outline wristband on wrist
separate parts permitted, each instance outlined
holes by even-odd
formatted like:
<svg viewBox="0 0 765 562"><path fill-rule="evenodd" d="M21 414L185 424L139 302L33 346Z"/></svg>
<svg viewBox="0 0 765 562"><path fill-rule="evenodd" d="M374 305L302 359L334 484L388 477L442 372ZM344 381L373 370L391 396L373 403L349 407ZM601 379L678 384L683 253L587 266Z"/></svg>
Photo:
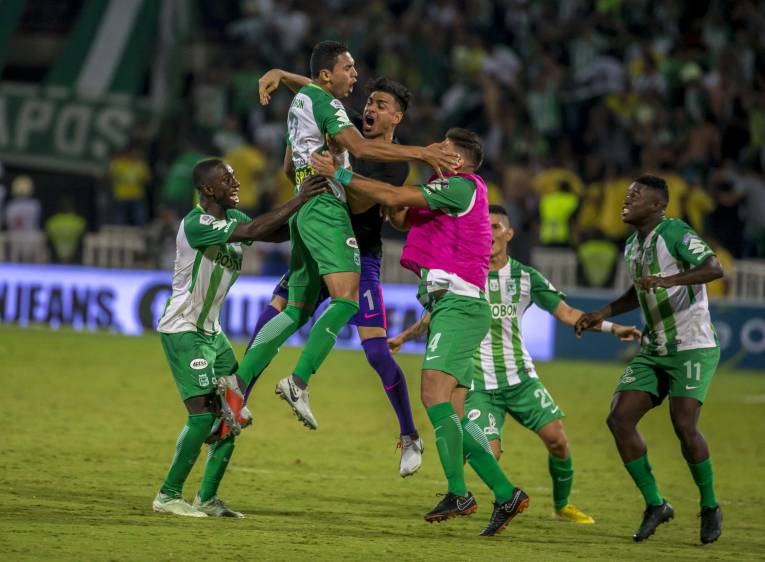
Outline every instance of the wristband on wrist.
<svg viewBox="0 0 765 562"><path fill-rule="evenodd" d="M612 332L613 330L613 323L609 321L603 320L601 323L600 330L603 332Z"/></svg>
<svg viewBox="0 0 765 562"><path fill-rule="evenodd" d="M335 173L334 176L342 185L346 186L350 183L353 176L353 173L349 170L345 168L338 168Z"/></svg>

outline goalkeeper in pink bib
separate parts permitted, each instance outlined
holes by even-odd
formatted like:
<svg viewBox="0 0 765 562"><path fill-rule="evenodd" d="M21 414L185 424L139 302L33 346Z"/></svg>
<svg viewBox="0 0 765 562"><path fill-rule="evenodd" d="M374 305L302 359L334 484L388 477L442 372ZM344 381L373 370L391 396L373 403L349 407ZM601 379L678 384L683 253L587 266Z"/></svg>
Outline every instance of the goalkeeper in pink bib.
<svg viewBox="0 0 765 562"><path fill-rule="evenodd" d="M400 187L369 179L337 166L331 155L314 153L312 163L319 173L336 179L356 195L367 198L389 208L392 225L409 231L400 264L420 277L418 299L431 314L426 351L422 367L421 398L434 429L436 445L448 484L447 492L437 506L425 515L425 521L432 522L472 514L477 510L476 499L467 489L464 476L465 458L494 493L496 499L491 519L480 535L489 536L501 532L514 517L528 506L529 498L521 489L514 486L499 466L481 429L464 415L464 402L472 380L472 358L489 329L491 320L489 306L483 293L487 278L492 241L486 184L476 173L483 160L483 150L478 135L464 129L454 128L448 131L444 142L461 156L462 163L455 174L431 177L425 185Z"/></svg>

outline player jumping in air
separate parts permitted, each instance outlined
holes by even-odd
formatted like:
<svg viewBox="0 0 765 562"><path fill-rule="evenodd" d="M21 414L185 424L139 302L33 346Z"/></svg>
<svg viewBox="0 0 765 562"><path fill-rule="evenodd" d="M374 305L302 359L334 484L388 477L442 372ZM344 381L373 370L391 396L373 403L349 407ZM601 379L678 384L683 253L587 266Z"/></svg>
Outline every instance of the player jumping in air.
<svg viewBox="0 0 765 562"><path fill-rule="evenodd" d="M495 458L500 459L502 429L507 413L528 429L538 434L549 452L548 465L553 487L554 516L560 519L578 523L594 523L594 519L581 511L568 501L573 482L573 464L562 420L564 414L538 377L533 361L525 345L521 328L523 315L532 303L551 313L563 323L573 326L583 311L570 307L564 300L565 296L554 288L538 271L509 257L508 244L514 235L505 208L491 204L489 211L492 233L490 269L484 292L491 307L491 327L473 359L472 385L464 405L468 419L474 421L487 437ZM396 352L405 342L422 335L431 320L427 313L420 321L389 341L391 348ZM594 328L612 332L623 341L641 337L636 328L606 322Z"/></svg>
<svg viewBox="0 0 765 562"><path fill-rule="evenodd" d="M435 441L448 483L448 490L437 506L424 516L430 522L473 513L477 510L476 498L466 489L463 461L465 456L481 478L494 492L496 500L489 525L480 533L485 536L493 535L504 529L511 519L528 505L528 496L511 483L498 465L484 434L476 424L464 415L464 402L472 377L472 357L490 327L490 310L482 291L488 274L491 243L486 184L476 173L483 160L483 150L477 135L463 129L450 129L445 140L463 157L457 172L445 178L433 176L425 185L397 187L366 178L336 165L331 155L315 153L312 160L316 169L326 177L334 177L353 191L391 208L409 207L405 219L411 225L401 260L402 266L415 272L421 279L417 297L432 314L421 377L421 397L435 432Z"/></svg>
<svg viewBox="0 0 765 562"><path fill-rule="evenodd" d="M328 191L328 183L317 177L306 180L295 197L282 206L253 220L237 209L239 184L230 166L218 159L207 159L197 164L193 171L193 182L200 195L200 204L184 217L177 235L177 253L172 283L173 290L158 324L162 345L180 395L188 412L187 421L178 438L173 458L165 480L152 504L154 511L194 517L214 516L243 517L241 513L231 510L217 496L217 490L233 452L235 435L230 435L210 446L200 488L192 506L182 499L183 486L199 454L202 445L214 431L219 405L216 388L224 389L217 379L237 371L237 362L232 347L220 326L219 318L221 307L229 289L240 274L243 256L241 242L278 240L280 227L314 195Z"/></svg>
<svg viewBox="0 0 765 562"><path fill-rule="evenodd" d="M359 294L359 311L349 322L356 325L367 360L379 375L385 391L398 419L400 431L399 445L401 449L399 472L403 478L419 470L422 460L423 444L414 424L405 376L387 348L387 318L383 298L380 274L382 254L382 233L383 215L380 205L361 197L355 196L351 191L348 195L351 222L361 256L361 270ZM368 97L359 126L365 138L389 143L394 142L395 127L402 121L410 101L411 92L399 83L385 78L379 78L368 85ZM387 163L362 160L351 157L352 169L368 177L395 185L403 185L409 172L408 164L404 162ZM264 74L260 81L260 97L262 103L267 104L273 91L283 82L295 92L311 83L309 78L274 69ZM275 288L271 302L258 319L251 341L255 340L261 328L287 306L289 271ZM327 297L323 290L317 305Z"/></svg>
<svg viewBox="0 0 765 562"><path fill-rule="evenodd" d="M621 214L622 220L637 229L626 242L625 261L634 283L623 296L594 313L585 314L576 323L577 334L605 319L639 307L645 322L641 351L632 361L618 383L607 422L625 467L642 493L646 503L643 521L633 537L637 543L651 536L659 525L673 518L674 510L660 492L648 461L646 444L636 427L640 419L668 395L671 421L681 444L682 452L700 493L700 541L705 544L717 541L722 530L722 512L715 496L712 466L708 446L698 427L698 419L720 356L719 344L709 313L705 283L722 277L723 271L713 252L694 230L681 220L664 218L669 198L666 181L654 176L641 176L629 186Z"/></svg>
<svg viewBox="0 0 765 562"><path fill-rule="evenodd" d="M262 327L239 367L237 383L243 391L268 365L282 344L309 318L323 285L327 287L332 301L312 328L305 346L292 373L277 383L276 391L291 407L299 419L312 430L319 426L309 406L307 384L333 347L339 330L359 311L359 285L361 262L358 246L351 224L344 187L331 179L332 192L312 198L290 222L291 255L287 307ZM365 139L351 123L339 98L345 97L351 92L357 76L354 60L344 45L333 41L324 41L314 47L310 63L312 81L294 97L288 115L289 146L297 183L316 173L310 162L310 153L327 147L328 143L348 151L355 157L367 160L396 161L420 159L438 169L453 169L460 164L459 156L442 143L425 148L407 146ZM241 403L231 403L235 418Z"/></svg>

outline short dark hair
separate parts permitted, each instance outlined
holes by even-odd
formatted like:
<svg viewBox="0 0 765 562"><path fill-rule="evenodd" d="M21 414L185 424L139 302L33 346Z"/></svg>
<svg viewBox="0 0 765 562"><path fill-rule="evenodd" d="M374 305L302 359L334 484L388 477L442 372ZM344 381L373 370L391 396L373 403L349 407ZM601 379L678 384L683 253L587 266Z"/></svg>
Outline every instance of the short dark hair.
<svg viewBox="0 0 765 562"><path fill-rule="evenodd" d="M393 96L397 101L400 111L405 113L411 100L412 95L411 91L402 84L396 81L383 77L379 77L369 81L366 88L369 95L375 91L379 91L387 93Z"/></svg>
<svg viewBox="0 0 765 562"><path fill-rule="evenodd" d="M448 130L446 134L446 138L452 141L458 147L466 151L470 157L476 170L480 168L484 158L483 148L479 136L473 132L463 128L453 127Z"/></svg>
<svg viewBox="0 0 765 562"><path fill-rule="evenodd" d="M320 71L326 69L331 71L337 62L338 56L349 51L345 44L335 41L323 41L316 44L313 49L310 60L310 70L311 78L318 78Z"/></svg>
<svg viewBox="0 0 765 562"><path fill-rule="evenodd" d="M219 167L225 166L225 162L218 158L209 158L199 161L194 167L192 173L192 181L194 186L197 190L201 190L202 186L206 184L209 180L210 174Z"/></svg>
<svg viewBox="0 0 765 562"><path fill-rule="evenodd" d="M649 175L642 175L634 180L634 182L654 190L659 193L663 202L665 207L666 207L669 201L669 193L667 184L665 180L657 176Z"/></svg>
<svg viewBox="0 0 765 562"><path fill-rule="evenodd" d="M502 205L492 204L489 207L489 214L497 214L505 217L509 225L510 222L508 212Z"/></svg>

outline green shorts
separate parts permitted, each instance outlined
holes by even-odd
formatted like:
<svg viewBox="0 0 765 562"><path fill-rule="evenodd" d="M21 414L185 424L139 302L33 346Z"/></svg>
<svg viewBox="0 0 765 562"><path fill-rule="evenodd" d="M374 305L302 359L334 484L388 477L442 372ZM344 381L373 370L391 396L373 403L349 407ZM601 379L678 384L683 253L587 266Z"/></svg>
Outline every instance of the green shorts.
<svg viewBox="0 0 765 562"><path fill-rule="evenodd" d="M652 395L656 404L661 403L665 397L692 397L703 403L720 358L720 347L680 351L666 356L655 356L641 352L632 360L620 379L615 392L631 390L643 391Z"/></svg>
<svg viewBox="0 0 765 562"><path fill-rule="evenodd" d="M489 440L501 440L502 430L506 414L510 414L522 426L536 433L547 424L553 421L564 417L564 412L555 403L550 394L538 378L531 378L510 388L486 391L470 391L465 403L465 414L480 427Z"/></svg>
<svg viewBox="0 0 765 562"><path fill-rule="evenodd" d="M160 333L161 342L182 400L197 396L209 394L214 391L218 376L227 375L237 372L238 364L232 347L227 337L221 332L215 336L211 336L196 332L171 333L173 334Z"/></svg>
<svg viewBox="0 0 765 562"><path fill-rule="evenodd" d="M428 332L428 341L425 352L422 369L439 370L456 378L460 387L471 387L473 367L473 356L489 329L491 321L490 307L486 299L463 296L448 293L436 302L431 312L431 319Z"/></svg>
<svg viewBox="0 0 765 562"><path fill-rule="evenodd" d="M360 272L360 255L357 242L352 228L347 205L331 194L324 194L311 198L290 221L291 252L289 286L289 302L315 303L322 286L322 277L327 274L343 272Z"/></svg>

